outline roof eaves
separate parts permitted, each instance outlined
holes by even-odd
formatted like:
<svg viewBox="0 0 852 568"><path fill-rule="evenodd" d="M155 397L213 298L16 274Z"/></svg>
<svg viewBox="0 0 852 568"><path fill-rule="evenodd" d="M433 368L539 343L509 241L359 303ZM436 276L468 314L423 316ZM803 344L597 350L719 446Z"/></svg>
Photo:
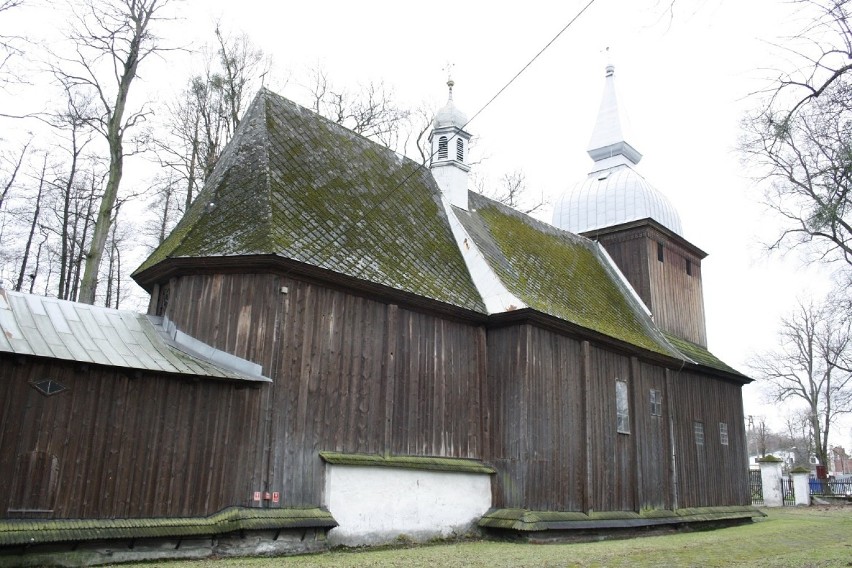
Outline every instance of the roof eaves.
<svg viewBox="0 0 852 568"><path fill-rule="evenodd" d="M662 332L669 344L682 353L686 362L703 371L707 371L744 384L753 382L753 379L735 369L717 357L704 347L678 337L670 333Z"/></svg>

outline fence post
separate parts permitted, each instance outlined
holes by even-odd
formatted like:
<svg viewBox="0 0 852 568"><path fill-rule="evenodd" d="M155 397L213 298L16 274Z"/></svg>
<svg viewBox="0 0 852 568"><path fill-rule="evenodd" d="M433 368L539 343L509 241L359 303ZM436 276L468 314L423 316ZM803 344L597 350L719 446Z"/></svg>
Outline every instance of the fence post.
<svg viewBox="0 0 852 568"><path fill-rule="evenodd" d="M764 502L765 507L783 507L783 494L781 485L782 471L782 460L771 455L768 455L757 460L760 467Z"/></svg>
<svg viewBox="0 0 852 568"><path fill-rule="evenodd" d="M793 480L795 499L795 503L797 506L801 505L810 506L810 491L809 476L810 472L808 468L801 467L797 467L791 470L791 475Z"/></svg>

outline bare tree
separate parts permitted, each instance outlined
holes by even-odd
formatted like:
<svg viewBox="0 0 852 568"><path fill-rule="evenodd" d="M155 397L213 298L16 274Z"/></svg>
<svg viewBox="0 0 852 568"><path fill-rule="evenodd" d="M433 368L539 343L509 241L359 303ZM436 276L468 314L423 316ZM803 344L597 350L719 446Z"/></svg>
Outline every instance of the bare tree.
<svg viewBox="0 0 852 568"><path fill-rule="evenodd" d="M25 277L27 274L27 266L31 248L36 230L39 225L39 219L46 182L45 177L47 169L48 157L45 152L38 184L38 191L34 202L32 206L32 218L29 233L26 241L20 268L18 280L14 289L17 291L21 291ZM30 275L33 281L35 278L35 273Z"/></svg>
<svg viewBox="0 0 852 568"><path fill-rule="evenodd" d="M795 411L787 414L784 418L785 435L787 444L794 455L796 464L806 466L810 465L810 457L814 452L813 439L811 432L809 413L806 411Z"/></svg>
<svg viewBox="0 0 852 568"><path fill-rule="evenodd" d="M800 247L809 252L808 260L841 261L849 273L852 268L852 202L849 191L852 184L852 74L852 30L848 0L797 0L803 15L808 16L808 24L797 37L787 39L782 49L793 55L794 69L780 72L767 91L757 110L744 120L744 133L740 147L748 163L758 174L758 180L763 185L766 205L779 216L784 225L780 235L768 244L770 249Z"/></svg>
<svg viewBox="0 0 852 568"><path fill-rule="evenodd" d="M262 84L264 78L270 69L270 62L261 49L257 48L245 33L230 37L222 31L221 26L217 25L215 29L215 35L218 46L218 59L221 69L220 89L222 93L221 100L228 130L227 139L231 137L238 126L248 100Z"/></svg>
<svg viewBox="0 0 852 568"><path fill-rule="evenodd" d="M309 71L309 81L306 87L309 93L312 109L319 114L364 136L372 139L394 150L403 150L400 144L407 129L410 112L400 107L394 102L393 91L382 82L370 82L353 91L336 87L331 82L326 71L319 65Z"/></svg>
<svg viewBox="0 0 852 568"><path fill-rule="evenodd" d="M170 169L184 184L182 205L178 203L177 181L170 176L168 200L157 199L158 204L170 207L169 211L161 211L158 216L161 220L170 218L174 210L187 210L201 186L211 174L222 151L239 124L247 103L259 88L271 65L269 60L260 49L253 45L247 34L227 35L218 24L215 29L215 55L205 55L203 71L198 75L193 76L176 100L166 105L166 129L169 135L155 142L159 164ZM156 180L157 195L162 197L162 180Z"/></svg>
<svg viewBox="0 0 852 568"><path fill-rule="evenodd" d="M852 85L837 83L787 119L778 119L764 111L745 122L746 132L741 148L751 163L761 174L766 205L785 222L780 235L770 244L770 249L804 247L810 259L832 262L840 260L852 270L852 133Z"/></svg>
<svg viewBox="0 0 852 568"><path fill-rule="evenodd" d="M531 214L548 204L548 202L543 193L531 198L527 187L526 174L521 170L516 170L503 174L498 184L492 188L485 178L480 177L476 179L474 184L477 192L526 214Z"/></svg>
<svg viewBox="0 0 852 568"><path fill-rule="evenodd" d="M2 190L0 193L0 208L2 208L3 202L11 189L15 182L28 149L31 143L32 139L30 139L22 146L21 150L16 159L14 158L10 159L5 156L2 157L9 165L11 170L2 185Z"/></svg>
<svg viewBox="0 0 852 568"><path fill-rule="evenodd" d="M145 119L149 111L144 108L128 109L128 98L140 64L151 55L163 51L152 29L168 0L86 0L85 4L74 11L73 31L68 35L71 42L70 55L57 55L53 70L55 76L67 91L92 95L94 111L80 118L105 139L109 150L109 166L106 184L95 221L91 245L88 251L78 299L85 303L94 303L101 260L112 223L126 156L125 142L128 131Z"/></svg>
<svg viewBox="0 0 852 568"><path fill-rule="evenodd" d="M779 402L799 400L806 405L808 423L813 441L814 452L822 464L827 464L829 446L828 442L831 426L843 415L852 412L852 315L829 302L818 304L800 302L796 310L781 322L779 348L758 356L752 361L751 366L756 376L765 382L773 399Z"/></svg>
<svg viewBox="0 0 852 568"><path fill-rule="evenodd" d="M23 49L21 45L23 38L15 35L0 35L0 84L12 79L16 79L15 74L10 71L10 64L15 57L22 55ZM3 13L20 6L24 3L24 0L0 0L0 17L2 17Z"/></svg>

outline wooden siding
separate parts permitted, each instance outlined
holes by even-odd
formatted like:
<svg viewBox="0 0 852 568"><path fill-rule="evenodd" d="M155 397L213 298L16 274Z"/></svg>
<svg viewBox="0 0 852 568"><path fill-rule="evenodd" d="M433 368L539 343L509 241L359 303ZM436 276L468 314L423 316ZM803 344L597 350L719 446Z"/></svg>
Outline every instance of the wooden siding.
<svg viewBox="0 0 852 568"><path fill-rule="evenodd" d="M488 330L488 373L486 391L489 402L490 446L486 459L492 462L499 471L493 487L495 507L519 507L558 510L581 510L585 484L584 419L579 342L529 325Z"/></svg>
<svg viewBox="0 0 852 568"><path fill-rule="evenodd" d="M531 322L494 327L422 312L279 274L187 275L171 279L166 315L185 332L213 346L258 363L274 382L250 389L241 384L146 374L136 378L111 368L3 356L0 372L0 506L5 515L65 518L209 515L229 505L254 506L252 492L281 492L280 506L317 506L323 503L324 469L318 451L481 458L497 469L493 485L494 506L557 511L638 511L644 509L748 504L741 385L707 375L667 368ZM616 432L616 379L626 381L630 405L630 433ZM45 398L29 382L52 377L71 390ZM650 389L662 392L662 416L650 415ZM696 448L692 426L697 419L705 423L705 445ZM718 422L728 423L729 445L720 445Z"/></svg>
<svg viewBox="0 0 852 568"><path fill-rule="evenodd" d="M251 494L246 472L251 466L251 435L243 426L259 420L256 412L259 389L237 389L233 383L210 381L187 381L164 376L146 375L135 380L122 372L96 366L81 368L72 363L28 360L23 365L4 355L0 362L0 515L11 518L32 516L59 518L189 516L208 515L230 505L250 505ZM69 389L53 396L44 396L29 383L46 378L57 380Z"/></svg>
<svg viewBox="0 0 852 568"><path fill-rule="evenodd" d="M324 467L317 453L322 450L365 453L394 453L478 458L481 454L480 382L484 369L484 335L481 327L421 313L314 284L270 274L239 275L187 276L172 281L167 314L182 330L214 346L261 364L273 381L262 404L267 414L265 430L256 433L268 456L257 457L266 467L257 473L257 481L270 491L281 491L283 505L317 505L322 499ZM210 306L202 311L197 304Z"/></svg>
<svg viewBox="0 0 852 568"><path fill-rule="evenodd" d="M744 481L746 469L740 385L705 375L673 371L528 324L488 330L488 371L485 391L487 422L490 426L486 460L499 470L493 486L494 507L558 511L636 511L651 509L747 504ZM630 433L617 433L615 380L627 382L630 404ZM705 446L695 449L692 422L700 419L705 422ZM661 392L660 416L651 414L650 389ZM719 442L718 422L728 423L729 444L723 447Z"/></svg>
<svg viewBox="0 0 852 568"><path fill-rule="evenodd" d="M706 347L707 343L701 272L701 259L675 240L649 227L599 236L600 240L616 264L654 315L655 322L664 330L689 341ZM658 244L663 245L663 261L658 260ZM687 260L690 264L691 274L687 274Z"/></svg>
<svg viewBox="0 0 852 568"><path fill-rule="evenodd" d="M675 507L671 497L672 487L671 447L669 421L671 417L666 404L669 394L666 390L665 369L638 361L633 378L634 396L635 437L638 444L638 462L639 480L638 489L641 509L671 509ZM661 415L657 416L651 414L650 393L652 389L659 391L662 397L661 406Z"/></svg>
<svg viewBox="0 0 852 568"><path fill-rule="evenodd" d="M744 420L740 385L720 379L689 372L673 373L673 390L672 399L677 427L675 429L678 469L677 473L679 507L697 507L722 505L750 505L750 500L747 483L748 464ZM693 426L696 420L704 423L704 444L700 446L696 444ZM727 423L729 438L728 446L720 443L719 422Z"/></svg>

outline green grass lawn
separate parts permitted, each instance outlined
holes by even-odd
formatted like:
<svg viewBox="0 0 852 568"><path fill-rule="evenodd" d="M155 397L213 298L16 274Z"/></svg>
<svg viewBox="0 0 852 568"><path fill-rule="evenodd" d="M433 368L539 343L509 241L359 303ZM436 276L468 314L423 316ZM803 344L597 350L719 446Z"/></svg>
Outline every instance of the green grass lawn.
<svg viewBox="0 0 852 568"><path fill-rule="evenodd" d="M615 567L619 566L774 567L833 567L852 566L852 507L828 507L765 509L769 516L747 525L709 531L687 532L631 539L569 544L522 544L482 541L377 550L337 551L312 556L192 561L163 563L170 568L198 568L209 565L216 568L237 567L374 567L381 566L442 568L465 567L519 567L548 566Z"/></svg>

